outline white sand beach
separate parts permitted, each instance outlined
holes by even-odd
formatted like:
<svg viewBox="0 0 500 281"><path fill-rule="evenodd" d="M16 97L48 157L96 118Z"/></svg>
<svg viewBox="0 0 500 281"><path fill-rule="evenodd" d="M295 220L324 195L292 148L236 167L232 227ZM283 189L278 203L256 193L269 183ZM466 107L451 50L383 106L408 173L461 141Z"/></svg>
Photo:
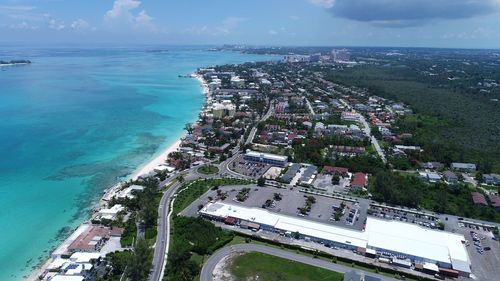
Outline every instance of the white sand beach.
<svg viewBox="0 0 500 281"><path fill-rule="evenodd" d="M179 138L177 141L168 147L164 150L160 152L157 156L153 157L150 161L143 165L138 168L130 177L130 179L135 180L140 176L148 173L152 171L157 167L160 165L165 164L167 159L168 155L172 152L178 151L179 147L180 147L181 141Z"/></svg>
<svg viewBox="0 0 500 281"><path fill-rule="evenodd" d="M128 179L137 180L139 176L147 174L152 171L159 166L166 163L168 155L172 152L178 151L182 141L180 138L173 143L162 151L151 158L152 159L140 166L128 177ZM106 205L108 200L116 194L122 187L122 183L120 182L111 187L104 191L104 193L95 207L101 208ZM30 275L25 279L30 281L35 280L43 273L48 266L53 260L53 257L49 257L42 266L32 271ZM200 83L201 88L202 86L203 95L207 98L209 97L210 93L208 86L202 76L198 74L193 74L192 77L197 79Z"/></svg>

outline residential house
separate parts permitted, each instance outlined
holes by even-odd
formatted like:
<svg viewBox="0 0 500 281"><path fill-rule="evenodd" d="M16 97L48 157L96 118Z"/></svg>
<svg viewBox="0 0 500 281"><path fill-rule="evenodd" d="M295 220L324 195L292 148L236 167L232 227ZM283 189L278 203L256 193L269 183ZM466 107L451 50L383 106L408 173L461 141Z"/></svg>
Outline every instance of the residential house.
<svg viewBox="0 0 500 281"><path fill-rule="evenodd" d="M360 172L358 172L354 174L351 182L351 188L359 189L363 189L366 187L367 179L366 180L367 176L364 173Z"/></svg>
<svg viewBox="0 0 500 281"><path fill-rule="evenodd" d="M471 193L473 202L476 205L484 207L488 205L488 204L484 195L478 192L473 192Z"/></svg>
<svg viewBox="0 0 500 281"><path fill-rule="evenodd" d="M500 175L498 174L484 174L483 177L483 181L485 184L492 185L500 186Z"/></svg>
<svg viewBox="0 0 500 281"><path fill-rule="evenodd" d="M489 197L491 204L496 210L496 211L500 211L500 197L496 195L489 195Z"/></svg>
<svg viewBox="0 0 500 281"><path fill-rule="evenodd" d="M472 172L476 170L476 165L471 163L451 163L451 169L456 171L467 172Z"/></svg>
<svg viewBox="0 0 500 281"><path fill-rule="evenodd" d="M458 178L456 174L454 172L450 171L445 171L444 173L443 171L443 176L446 181L446 182L451 183L456 183L458 182Z"/></svg>
<svg viewBox="0 0 500 281"><path fill-rule="evenodd" d="M422 163L421 166L423 169L440 170L444 168L444 164L439 162L424 162L426 163Z"/></svg>
<svg viewBox="0 0 500 281"><path fill-rule="evenodd" d="M323 173L328 174L344 176L348 175L348 169L343 167L323 166Z"/></svg>

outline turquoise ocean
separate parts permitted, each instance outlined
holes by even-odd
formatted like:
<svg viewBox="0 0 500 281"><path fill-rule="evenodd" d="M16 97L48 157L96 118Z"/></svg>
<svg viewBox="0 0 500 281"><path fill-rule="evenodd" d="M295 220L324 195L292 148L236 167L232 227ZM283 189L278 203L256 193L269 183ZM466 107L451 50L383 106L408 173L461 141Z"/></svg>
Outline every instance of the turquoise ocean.
<svg viewBox="0 0 500 281"><path fill-rule="evenodd" d="M51 251L83 221L88 218L90 209L102 194L103 190L123 179L150 158L182 136L184 124L195 120L204 100L199 82L194 79L177 77L194 72L196 68L220 64L277 59L269 56L245 55L233 52L211 52L202 47L75 48L22 48L9 46L0 48L0 60L27 59L33 61L31 65L0 67L0 281L19 281L49 256Z"/></svg>

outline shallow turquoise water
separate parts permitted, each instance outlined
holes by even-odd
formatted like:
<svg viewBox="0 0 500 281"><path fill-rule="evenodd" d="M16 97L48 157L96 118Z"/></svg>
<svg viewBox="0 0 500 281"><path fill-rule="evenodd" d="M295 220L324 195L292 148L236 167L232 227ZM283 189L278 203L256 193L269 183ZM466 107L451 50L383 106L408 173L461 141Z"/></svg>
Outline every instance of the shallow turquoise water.
<svg viewBox="0 0 500 281"><path fill-rule="evenodd" d="M178 78L178 74L189 74L199 67L218 64L270 59L268 57L204 51L200 48L174 47L164 47L165 52L151 52L159 48L34 49L9 47L0 49L0 59L32 59L33 65L2 67L0 71L0 223L0 280L5 281L19 280L50 253L51 249L69 234L71 230L88 217L89 208L101 194L102 190L112 185L160 150L179 138L185 123L195 120L203 101L199 83L195 79Z"/></svg>

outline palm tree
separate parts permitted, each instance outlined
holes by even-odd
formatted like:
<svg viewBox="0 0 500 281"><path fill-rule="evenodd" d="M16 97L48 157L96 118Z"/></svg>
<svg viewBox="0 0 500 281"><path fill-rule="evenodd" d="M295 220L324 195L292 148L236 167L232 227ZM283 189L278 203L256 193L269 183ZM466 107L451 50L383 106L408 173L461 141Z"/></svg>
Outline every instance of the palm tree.
<svg viewBox="0 0 500 281"><path fill-rule="evenodd" d="M186 123L184 129L190 134L192 134L193 130L192 125L192 123Z"/></svg>

